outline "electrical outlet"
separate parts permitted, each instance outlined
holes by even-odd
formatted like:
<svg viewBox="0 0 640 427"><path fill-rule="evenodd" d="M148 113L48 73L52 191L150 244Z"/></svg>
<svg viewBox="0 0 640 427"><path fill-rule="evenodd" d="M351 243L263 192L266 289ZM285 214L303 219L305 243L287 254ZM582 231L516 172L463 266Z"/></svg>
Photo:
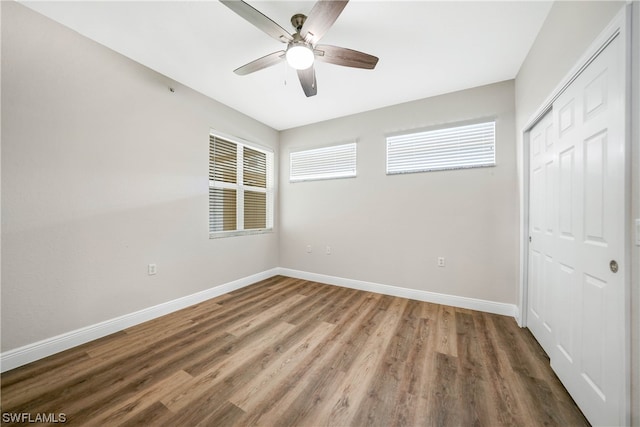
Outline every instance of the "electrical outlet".
<svg viewBox="0 0 640 427"><path fill-rule="evenodd" d="M330 255L331 253L331 247L328 245L327 244L325 251L326 255Z"/></svg>
<svg viewBox="0 0 640 427"><path fill-rule="evenodd" d="M148 275L155 275L157 272L157 265L155 264L148 264Z"/></svg>
<svg viewBox="0 0 640 427"><path fill-rule="evenodd" d="M440 267L445 267L445 258L443 257L438 257L437 260L437 265Z"/></svg>

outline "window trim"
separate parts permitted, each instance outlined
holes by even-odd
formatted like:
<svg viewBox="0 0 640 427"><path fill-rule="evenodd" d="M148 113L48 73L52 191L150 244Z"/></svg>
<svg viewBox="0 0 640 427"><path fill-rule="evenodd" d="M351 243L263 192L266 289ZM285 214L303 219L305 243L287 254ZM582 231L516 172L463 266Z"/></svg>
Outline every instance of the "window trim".
<svg viewBox="0 0 640 427"><path fill-rule="evenodd" d="M497 119L494 117L486 117L481 119L470 121L464 121L444 124L442 125L416 129L386 135L385 138L386 145L385 149L386 153L386 175L397 175L426 172L448 171L455 170L495 167L497 164L497 155L496 151L497 139ZM493 124L493 162L467 165L459 164L441 167L437 167L426 165L416 168L400 170L390 170L389 158L390 146L390 139L401 137L410 137L428 133L477 125L488 125Z"/></svg>
<svg viewBox="0 0 640 427"><path fill-rule="evenodd" d="M313 181L329 180L351 178L357 177L357 140L352 140L318 146L294 148L289 151L289 183L295 183ZM341 172L326 172L313 175L303 176L293 176L293 159L294 155L302 153L320 152L321 151L336 148L348 147L349 146L353 146L353 171Z"/></svg>
<svg viewBox="0 0 640 427"><path fill-rule="evenodd" d="M236 159L236 183L231 183L209 180L208 188L232 189L236 190L236 229L224 231L211 231L211 224L209 220L209 239L213 239L238 236L272 233L274 231L275 217L275 155L274 150L270 147L217 131L210 128L209 137L209 156L211 152L211 138L218 138L236 144L236 148L238 155ZM244 147L261 152L266 154L266 187L259 187L243 184L243 166L244 168L243 156ZM260 228L244 229L244 193L247 191L266 193L266 228ZM208 167L211 167L211 160L209 160Z"/></svg>

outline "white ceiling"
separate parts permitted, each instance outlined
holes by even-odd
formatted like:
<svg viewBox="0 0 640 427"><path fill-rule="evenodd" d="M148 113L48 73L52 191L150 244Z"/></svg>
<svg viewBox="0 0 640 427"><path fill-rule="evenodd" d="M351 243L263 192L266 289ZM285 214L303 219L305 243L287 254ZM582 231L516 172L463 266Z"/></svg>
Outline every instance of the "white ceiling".
<svg viewBox="0 0 640 427"><path fill-rule="evenodd" d="M294 71L284 63L246 76L237 76L232 71L239 66L272 52L283 49L284 45L266 35L217 1L159 1L21 2L27 6L136 61L276 129L281 130L382 107L514 78L529 50L551 6L552 1L372 1L352 0L320 42L362 51L380 57L376 70L353 69L325 63L315 63L319 94L309 98L305 97ZM253 1L248 2L287 30L291 30L290 17L296 13L309 13L314 1Z"/></svg>

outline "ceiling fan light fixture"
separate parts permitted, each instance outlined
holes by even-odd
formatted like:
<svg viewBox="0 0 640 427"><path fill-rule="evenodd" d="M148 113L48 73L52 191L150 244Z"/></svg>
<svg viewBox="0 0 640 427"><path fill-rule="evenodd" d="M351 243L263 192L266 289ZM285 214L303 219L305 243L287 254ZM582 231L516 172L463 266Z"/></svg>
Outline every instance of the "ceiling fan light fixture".
<svg viewBox="0 0 640 427"><path fill-rule="evenodd" d="M286 60L290 66L297 70L303 70L309 68L313 64L314 60L314 55L313 51L310 47L303 43L299 43L295 44L291 44L286 52Z"/></svg>

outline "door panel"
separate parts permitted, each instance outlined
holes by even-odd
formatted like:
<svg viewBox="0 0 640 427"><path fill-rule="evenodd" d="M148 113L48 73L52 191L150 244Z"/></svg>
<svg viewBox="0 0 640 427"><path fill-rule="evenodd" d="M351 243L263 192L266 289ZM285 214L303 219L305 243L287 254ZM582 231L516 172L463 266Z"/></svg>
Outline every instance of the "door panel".
<svg viewBox="0 0 640 427"><path fill-rule="evenodd" d="M553 290L550 285L554 274L553 269L554 249L551 238L556 222L554 211L557 205L555 200L556 182L557 174L555 170L557 163L553 157L554 141L554 135L552 123L552 116L549 112L531 131L531 152L530 157L531 167L530 190L531 199L530 206L530 233L531 239L529 261L529 308L528 325L542 346L548 354L554 351L553 336L554 313L550 301L553 297Z"/></svg>
<svg viewBox="0 0 640 427"><path fill-rule="evenodd" d="M592 244L606 246L604 223L604 214L606 207L604 204L604 181L607 175L606 166L607 132L605 128L602 132L587 139L584 143L584 190L585 204L584 209L585 219L584 223L585 227L584 233L586 244Z"/></svg>
<svg viewBox="0 0 640 427"><path fill-rule="evenodd" d="M555 338L555 343L559 352L558 357L554 351L553 354L552 364L559 357L565 357L569 363L572 363L574 358L574 347L575 335L574 331L576 328L575 315L577 302L574 297L577 292L575 269L565 264L560 264L560 275L559 279L554 285L557 289L559 297L557 306L563 308L558 310L557 315L557 323L558 327Z"/></svg>
<svg viewBox="0 0 640 427"><path fill-rule="evenodd" d="M574 231L572 207L574 198L574 191L573 180L575 175L574 170L575 158L574 147L570 147L561 152L559 156L560 167L559 168L559 191L560 195L559 200L559 209L558 213L560 228L560 236L569 240L574 240Z"/></svg>

